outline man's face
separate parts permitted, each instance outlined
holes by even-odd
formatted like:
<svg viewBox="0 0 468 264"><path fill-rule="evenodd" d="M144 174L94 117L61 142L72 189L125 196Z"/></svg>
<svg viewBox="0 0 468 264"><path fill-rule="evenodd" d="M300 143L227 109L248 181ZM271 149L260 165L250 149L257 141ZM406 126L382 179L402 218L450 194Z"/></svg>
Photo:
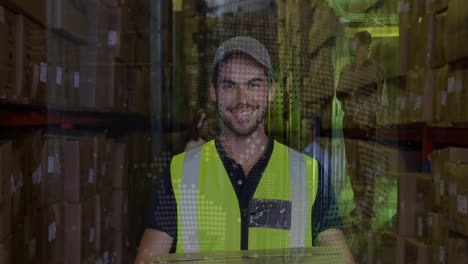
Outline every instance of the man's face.
<svg viewBox="0 0 468 264"><path fill-rule="evenodd" d="M272 85L269 90L268 78L263 67L258 64L251 58L245 55L235 55L228 58L220 67L216 87L211 87L210 92L212 100L216 101L222 128L227 129L236 136L247 136L259 129L263 129L263 122L267 112L268 101L274 97L274 89Z"/></svg>

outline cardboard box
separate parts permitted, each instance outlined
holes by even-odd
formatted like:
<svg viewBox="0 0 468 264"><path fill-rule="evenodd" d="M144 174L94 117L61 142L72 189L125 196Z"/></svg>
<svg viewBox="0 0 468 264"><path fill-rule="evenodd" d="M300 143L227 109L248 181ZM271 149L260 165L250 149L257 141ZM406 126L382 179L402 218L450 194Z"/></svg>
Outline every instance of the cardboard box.
<svg viewBox="0 0 468 264"><path fill-rule="evenodd" d="M46 25L46 9L47 5L46 4L46 0L28 1L30 0L9 0L13 5L23 13L27 14L28 17L30 17L41 24L42 25Z"/></svg>
<svg viewBox="0 0 468 264"><path fill-rule="evenodd" d="M435 15L434 21L434 25L433 29L434 31L433 38L433 42L432 67L436 67L443 66L446 62L446 55L448 47L448 36L446 28L447 20L447 12L443 12Z"/></svg>
<svg viewBox="0 0 468 264"><path fill-rule="evenodd" d="M106 160L106 137L104 134L100 134L91 137L92 150L91 148L92 155L91 168L94 170L95 174L96 192L99 194L103 187L103 183L106 172L106 164L105 166ZM108 187L111 188L111 185Z"/></svg>
<svg viewBox="0 0 468 264"><path fill-rule="evenodd" d="M99 195L100 203L101 208L100 223L98 223L100 227L101 239L101 245L100 252L104 252L106 251L110 252L112 247L112 241L107 238L112 237L113 228L112 230L112 225L113 219L112 221L113 211L112 212L113 204L113 200L112 191L104 192Z"/></svg>
<svg viewBox="0 0 468 264"><path fill-rule="evenodd" d="M428 225L427 214L426 212L424 213L420 213L416 215L415 223L416 229L416 234L415 239L416 239L422 243L427 243L428 239Z"/></svg>
<svg viewBox="0 0 468 264"><path fill-rule="evenodd" d="M63 234L61 234L63 241L63 252L57 252L59 256L63 256L64 257L63 261L66 263L81 263L81 239L82 221L81 204L65 204L61 210L63 210Z"/></svg>
<svg viewBox="0 0 468 264"><path fill-rule="evenodd" d="M467 83L468 71L466 70L457 70L453 72L449 72L448 76L447 85L447 109L449 121L454 123L463 122L467 122L468 118L464 113L466 113L466 99L468 95L468 90L463 86Z"/></svg>
<svg viewBox="0 0 468 264"><path fill-rule="evenodd" d="M409 238L405 240L405 256L404 263L410 263L423 264L430 263L431 261L431 248L430 246L413 239Z"/></svg>
<svg viewBox="0 0 468 264"><path fill-rule="evenodd" d="M125 191L116 189L112 191L112 198L111 221L111 227L115 230L119 231L123 231L125 227L127 217L128 205L128 200Z"/></svg>
<svg viewBox="0 0 468 264"><path fill-rule="evenodd" d="M16 15L17 35L18 47L16 55L17 62L16 67L16 74L15 89L18 95L24 99L41 103L46 102L48 93L47 86L50 76L48 72L54 70L49 68L47 64L46 33L43 27L42 27L23 15Z"/></svg>
<svg viewBox="0 0 468 264"><path fill-rule="evenodd" d="M17 42L16 39L16 25L15 16L13 12L1 5L0 6L0 13L2 14L0 18L0 36L3 40L0 45L0 98L5 99L15 99L17 93L15 89L16 73L16 63L15 56L11 56L16 53Z"/></svg>
<svg viewBox="0 0 468 264"><path fill-rule="evenodd" d="M464 263L468 262L468 240L466 237L456 236L451 236L448 238L447 245L447 263Z"/></svg>
<svg viewBox="0 0 468 264"><path fill-rule="evenodd" d="M468 172L468 164L459 163L448 161L445 164L445 170L447 182L447 191L446 204L444 204L444 212L447 218L449 229L457 232L466 236L468 236L468 205L467 201L468 193L468 178L465 177Z"/></svg>
<svg viewBox="0 0 468 264"><path fill-rule="evenodd" d="M0 241L4 241L11 233L11 181L12 168L11 164L13 156L12 151L12 142L4 141L0 143L0 160L3 160L0 164L0 228Z"/></svg>
<svg viewBox="0 0 468 264"><path fill-rule="evenodd" d="M74 42L70 41L64 40L64 50L65 54L64 65L65 63L64 83L65 101L64 99L65 106L70 107L78 107L80 102L79 90L80 88L80 79L84 78L80 72L80 46Z"/></svg>
<svg viewBox="0 0 468 264"><path fill-rule="evenodd" d="M113 146L113 152L112 159L111 163L112 169L111 175L113 175L112 188L117 189L127 189L127 170L128 166L126 156L127 158L126 148L126 144L122 143L115 143Z"/></svg>
<svg viewBox="0 0 468 264"><path fill-rule="evenodd" d="M33 159L32 164L32 173L31 178L27 180L26 184L31 184L31 198L29 202L30 206L29 207L33 209L43 208L45 204L45 197L46 187L45 180L47 160L46 157L46 144L42 137L42 134L39 132L34 135L32 148L30 153L31 153Z"/></svg>
<svg viewBox="0 0 468 264"><path fill-rule="evenodd" d="M149 107L149 89L150 85L148 71L137 68L128 68L128 101L127 107L129 112L142 113L148 113Z"/></svg>
<svg viewBox="0 0 468 264"><path fill-rule="evenodd" d="M63 181L64 173L63 175L64 160L63 153L64 155L63 144L64 139L61 136L47 135L45 136L46 144L46 174L45 181L46 187L45 204L48 205L63 201L64 194Z"/></svg>
<svg viewBox="0 0 468 264"><path fill-rule="evenodd" d="M96 255L96 250L96 195L87 200L82 203L82 233L81 237L82 255L83 258L88 258Z"/></svg>
<svg viewBox="0 0 468 264"><path fill-rule="evenodd" d="M448 62L453 62L459 60L468 56L468 46L463 44L468 42L468 27L466 27L466 18L468 14L468 7L464 0L448 0L447 23L447 28L448 44L446 56Z"/></svg>
<svg viewBox="0 0 468 264"><path fill-rule="evenodd" d="M389 232L383 232L381 236L381 240L380 251L377 251L376 258L381 261L381 263L385 264L404 263L405 251L405 247L404 238Z"/></svg>
<svg viewBox="0 0 468 264"><path fill-rule="evenodd" d="M64 229L65 225L63 215L63 205L59 204L53 204L44 209L43 228L44 236L42 237L43 263L48 263L55 264L64 263L64 250L65 246L64 241ZM79 227L76 225L69 225L68 228Z"/></svg>
<svg viewBox="0 0 468 264"><path fill-rule="evenodd" d="M65 51L64 46L65 41L63 37L53 32L49 32L48 37L48 79L48 104L51 105L65 106L65 71L66 73L65 64Z"/></svg>
<svg viewBox="0 0 468 264"><path fill-rule="evenodd" d="M447 255L446 250L447 252L446 247L447 249L445 242L438 242L433 245L432 259L432 263L447 263L446 258ZM445 235L447 235L446 233Z"/></svg>
<svg viewBox="0 0 468 264"><path fill-rule="evenodd" d="M399 180L398 185L398 228L400 236L411 237L415 237L417 234L417 228L415 219L417 219L417 215L432 210L433 194L433 188L434 190L432 179L430 174L418 173L398 173Z"/></svg>
<svg viewBox="0 0 468 264"><path fill-rule="evenodd" d="M432 245L444 245L445 243L447 233L448 233L446 221L443 215L440 213L429 212L426 216L427 226L427 244Z"/></svg>
<svg viewBox="0 0 468 264"><path fill-rule="evenodd" d="M411 26L409 29L409 36L408 69L411 70L425 69L429 62L428 58L431 54L430 45L430 31L433 21L434 17L431 15L426 15L422 16L417 16L412 18L411 22Z"/></svg>
<svg viewBox="0 0 468 264"><path fill-rule="evenodd" d="M112 20L112 10L99 1L90 1L88 7L88 32L87 45L81 47L80 54L80 75L87 77L81 79L79 92L80 98L80 107L96 109L113 108L114 97L113 93L114 85L114 57L112 56L114 51L112 46L117 40L116 32L112 30L111 26Z"/></svg>
<svg viewBox="0 0 468 264"><path fill-rule="evenodd" d="M50 23L52 29L61 33L62 34L72 38L81 42L85 42L87 38L88 21L87 16L88 1L80 0L63 0L59 1L53 1L50 6L51 10L51 15L49 15Z"/></svg>
<svg viewBox="0 0 468 264"><path fill-rule="evenodd" d="M448 106L448 93L447 89L448 75L448 70L449 68L447 64L442 67L434 70L435 71L434 90L435 93L434 98L434 122L441 124L445 124L449 121L447 112Z"/></svg>
<svg viewBox="0 0 468 264"><path fill-rule="evenodd" d="M80 150L80 142L77 140L66 140L63 142L64 152L64 169L65 175L63 175L64 200L68 202L78 203L84 195L84 184L85 186L83 171L85 168L81 169Z"/></svg>
<svg viewBox="0 0 468 264"><path fill-rule="evenodd" d="M41 253L42 255L41 249L40 251L41 240L44 235L44 231L42 227L42 222L43 218L40 210L31 210L28 215L25 216L24 231L24 238L23 255L25 263L40 263L42 258Z"/></svg>
<svg viewBox="0 0 468 264"><path fill-rule="evenodd" d="M411 85L407 87L409 91L408 104L408 121L411 123L431 123L433 119L434 115L434 88L433 69L426 69L425 71L417 73L415 79L412 79L410 76L414 74L412 71L408 72L408 80L414 81Z"/></svg>
<svg viewBox="0 0 468 264"><path fill-rule="evenodd" d="M448 0L426 0L425 3L426 13L431 14L437 13L438 12L447 8L448 4Z"/></svg>
<svg viewBox="0 0 468 264"><path fill-rule="evenodd" d="M5 239L0 242L0 263L9 264L13 264L11 246L11 242L12 238L11 236L6 239Z"/></svg>
<svg viewBox="0 0 468 264"><path fill-rule="evenodd" d="M132 260L128 259L129 254L127 253L128 251L128 245L127 247L128 242L126 241L127 237L126 238L126 233L117 231L114 231L113 234L112 238L113 244L110 259L112 264L113 263L119 264L128 263L134 260Z"/></svg>

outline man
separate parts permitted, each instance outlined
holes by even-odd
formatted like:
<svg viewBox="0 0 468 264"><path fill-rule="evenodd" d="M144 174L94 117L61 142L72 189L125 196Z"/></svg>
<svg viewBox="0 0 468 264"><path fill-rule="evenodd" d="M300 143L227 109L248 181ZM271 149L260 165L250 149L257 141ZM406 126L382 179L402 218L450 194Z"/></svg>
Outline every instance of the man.
<svg viewBox="0 0 468 264"><path fill-rule="evenodd" d="M383 70L378 64L369 58L369 53L372 42L372 37L370 33L366 31L361 31L354 34L351 43L351 48L355 56L354 60L349 64L343 67L337 89L337 96L342 103L345 114L343 122L343 128L358 128L361 133L372 135L376 128L378 107L380 95L382 91L383 79ZM361 228L367 231L370 227L372 218L374 217L373 206L375 183L375 177L372 166L366 163L361 161L365 159L374 160L374 155L373 151L368 151L357 155L351 151L357 147L351 142L345 140L346 157L348 165L348 173L351 177L352 186L354 190L354 196L356 205L356 209L351 214L361 216L363 220ZM344 130L344 137L349 139L348 130ZM367 143L371 146L375 143L371 140Z"/></svg>
<svg viewBox="0 0 468 264"><path fill-rule="evenodd" d="M343 246L343 255L351 262L352 258L345 244L339 221L329 226L311 212L323 210L319 197L320 193L317 161L301 154L269 138L265 131L265 120L269 104L274 98L275 88L271 78L272 67L268 51L261 43L251 37L235 37L224 42L216 52L213 64L213 77L210 89L210 97L217 105L220 132L217 138L195 149L175 156L171 162L170 171L162 176L155 194L147 228L141 242L136 262L141 264L152 256L169 253L174 243L176 253L229 251L255 249L274 249L312 246L312 241L317 245L334 245Z"/></svg>

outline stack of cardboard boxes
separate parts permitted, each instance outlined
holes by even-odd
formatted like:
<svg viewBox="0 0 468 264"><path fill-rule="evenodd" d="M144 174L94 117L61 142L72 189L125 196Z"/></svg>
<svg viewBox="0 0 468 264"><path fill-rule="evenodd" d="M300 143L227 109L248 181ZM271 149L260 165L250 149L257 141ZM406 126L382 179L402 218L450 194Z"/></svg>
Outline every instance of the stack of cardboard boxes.
<svg viewBox="0 0 468 264"><path fill-rule="evenodd" d="M467 100L467 93L464 88L464 84L467 80L467 69L465 61L468 56L465 47L460 46L466 36L463 31L465 27L463 23L468 15L468 11L463 1L455 0L436 0L403 0L399 2L400 22L400 73L404 80L401 85L400 89L394 88L388 90L389 105L386 120L392 120L388 123L398 124L415 123L426 123L444 126L466 123L468 119L463 114L467 109L463 102Z"/></svg>
<svg viewBox="0 0 468 264"><path fill-rule="evenodd" d="M468 225L467 206L468 185L465 177L468 169L467 149L452 147L436 151L431 154L431 164L433 168L433 180L435 184L435 192L434 202L437 213L434 218L439 226L433 232L436 237L434 240L433 257L435 263L445 262L450 263L462 263L467 261L468 236L467 223Z"/></svg>
<svg viewBox="0 0 468 264"><path fill-rule="evenodd" d="M0 5L0 35L7 40L2 47L0 57L2 64L0 71L0 98L16 103L48 105L68 109L73 108L111 111L149 113L149 74L142 74L140 78L146 80L131 87L127 86L127 68L138 66L141 71L148 72L149 66L149 15L146 21L142 19L143 10L150 11L141 6L150 3L146 0L127 2L115 0L85 1L37 1L31 2L14 0Z"/></svg>
<svg viewBox="0 0 468 264"><path fill-rule="evenodd" d="M377 250L370 251L369 255L375 260L380 260L384 263L463 263L467 261L466 249L468 245L467 218L466 208L467 184L465 175L468 168L467 149L456 148L452 147L432 152L431 156L432 174L422 173L399 173L394 175L398 178L398 192L397 225L388 226L387 230L377 236Z"/></svg>
<svg viewBox="0 0 468 264"><path fill-rule="evenodd" d="M13 137L8 137L0 141L0 156L2 160L0 167L0 224L0 260L4 263L93 263L100 260L106 263L126 263L131 256L128 252L126 237L128 237L127 204L128 189L126 183L128 179L126 142L106 138L103 134L91 134L68 136L57 134L43 134L38 130L30 130Z"/></svg>

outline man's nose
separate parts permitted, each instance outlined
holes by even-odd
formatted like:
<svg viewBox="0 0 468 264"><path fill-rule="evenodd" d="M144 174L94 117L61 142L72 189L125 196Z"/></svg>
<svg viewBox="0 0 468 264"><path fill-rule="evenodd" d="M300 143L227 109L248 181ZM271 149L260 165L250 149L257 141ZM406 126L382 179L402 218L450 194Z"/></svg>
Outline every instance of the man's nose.
<svg viewBox="0 0 468 264"><path fill-rule="evenodd" d="M247 86L242 84L238 84L236 88L236 101L240 103L244 103L247 102L248 97L247 90L248 90Z"/></svg>

